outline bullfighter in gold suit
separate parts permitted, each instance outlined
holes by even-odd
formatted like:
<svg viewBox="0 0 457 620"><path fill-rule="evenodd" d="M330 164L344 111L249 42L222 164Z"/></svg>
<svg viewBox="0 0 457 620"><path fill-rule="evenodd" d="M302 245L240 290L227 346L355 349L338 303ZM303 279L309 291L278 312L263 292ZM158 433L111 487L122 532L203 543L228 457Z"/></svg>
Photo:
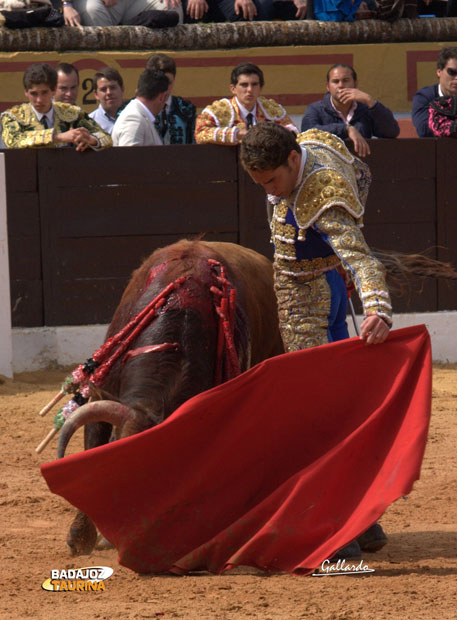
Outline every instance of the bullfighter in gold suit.
<svg viewBox="0 0 457 620"><path fill-rule="evenodd" d="M250 127L264 121L269 121L279 124L296 133L297 129L282 106L273 100L260 96L261 91L264 84L264 78L261 69L252 63L242 63L232 71L230 88L234 96L231 100L226 98L214 102L208 106L198 115L196 123L195 138L197 143L210 143L226 145L235 145L240 142Z"/></svg>
<svg viewBox="0 0 457 620"><path fill-rule="evenodd" d="M329 133L312 129L295 137L291 132L271 123L264 123L250 129L242 143L240 151L241 163L253 179L266 190L272 213L270 224L275 251L274 258L275 291L277 296L280 328L286 352L308 348L347 338L348 334L346 322L347 298L346 286L340 271L350 276L361 300L365 317L361 325L360 338L370 345L383 343L386 339L392 324L392 311L389 293L386 285L383 266L372 254L360 229L371 176L368 166L350 153L341 139ZM362 550L376 551L386 544L387 538L380 524L375 522L367 531L335 554L337 559L360 557Z"/></svg>
<svg viewBox="0 0 457 620"><path fill-rule="evenodd" d="M1 116L3 141L8 148L59 147L73 145L79 152L90 148L97 150L112 146L111 137L99 127L99 125L77 106L66 103L52 101L57 82L57 75L54 69L45 63L39 63L28 68L24 74L24 90L29 102L14 106L4 112Z"/></svg>
<svg viewBox="0 0 457 620"><path fill-rule="evenodd" d="M361 337L369 344L384 342L392 323L390 298L385 281L383 266L372 254L360 230L369 183L371 179L368 166L352 155L339 137L317 130L310 130L297 137L270 123L265 123L250 130L241 146L241 161L254 181L265 188L272 211L271 228L275 250L274 259L275 283L281 331L287 351L312 347L348 337L346 321L347 301L346 287L338 269L349 275L354 283L362 303L365 317L361 329Z"/></svg>

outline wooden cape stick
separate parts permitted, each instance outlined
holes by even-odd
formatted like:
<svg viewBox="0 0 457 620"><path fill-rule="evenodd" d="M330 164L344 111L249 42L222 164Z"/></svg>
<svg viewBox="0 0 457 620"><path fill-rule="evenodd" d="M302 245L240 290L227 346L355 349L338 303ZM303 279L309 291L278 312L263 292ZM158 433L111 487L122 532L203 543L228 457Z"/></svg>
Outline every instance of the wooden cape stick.
<svg viewBox="0 0 457 620"><path fill-rule="evenodd" d="M57 433L58 433L60 429L52 428L51 430L45 438L37 447L35 450L38 454L42 452L44 449L50 442Z"/></svg>
<svg viewBox="0 0 457 620"><path fill-rule="evenodd" d="M67 395L66 391L61 390L40 412L39 413L40 416L43 416L47 414L63 397Z"/></svg>

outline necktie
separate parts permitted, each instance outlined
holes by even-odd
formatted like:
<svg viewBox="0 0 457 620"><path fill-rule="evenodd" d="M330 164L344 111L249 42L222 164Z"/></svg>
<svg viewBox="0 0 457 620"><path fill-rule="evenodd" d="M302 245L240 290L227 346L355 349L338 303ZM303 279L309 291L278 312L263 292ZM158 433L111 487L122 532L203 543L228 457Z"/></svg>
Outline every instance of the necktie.
<svg viewBox="0 0 457 620"><path fill-rule="evenodd" d="M246 117L246 124L248 130L253 124L253 118L254 118L252 113L248 113Z"/></svg>
<svg viewBox="0 0 457 620"><path fill-rule="evenodd" d="M161 114L161 123L160 121L161 128L161 132L162 138L164 138L166 133L167 133L168 125L166 109L166 106L162 109Z"/></svg>
<svg viewBox="0 0 457 620"><path fill-rule="evenodd" d="M49 128L47 116L45 115L41 118L40 122L46 130L47 129Z"/></svg>

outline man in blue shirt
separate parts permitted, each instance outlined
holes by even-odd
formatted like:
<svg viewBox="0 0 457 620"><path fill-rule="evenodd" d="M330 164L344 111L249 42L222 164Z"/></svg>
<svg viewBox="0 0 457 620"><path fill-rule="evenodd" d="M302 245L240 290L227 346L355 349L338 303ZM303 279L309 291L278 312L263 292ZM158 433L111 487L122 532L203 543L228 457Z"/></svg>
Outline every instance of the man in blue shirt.
<svg viewBox="0 0 457 620"><path fill-rule="evenodd" d="M94 77L94 95L99 104L98 108L89 114L90 118L96 121L105 131L111 135L113 127L119 112L124 105L124 88L122 76L115 68L110 67L106 67L97 72Z"/></svg>
<svg viewBox="0 0 457 620"><path fill-rule="evenodd" d="M302 132L312 128L332 133L344 140L348 139L352 140L355 153L362 157L371 154L366 138L396 138L400 131L398 124L391 111L369 94L358 89L357 75L353 67L343 64L335 64L328 70L326 87L328 91L323 100L310 104L307 108L302 120L301 128Z"/></svg>
<svg viewBox="0 0 457 620"><path fill-rule="evenodd" d="M427 86L422 88L416 92L413 98L412 111L412 119L417 133L419 137L434 137L434 133L430 130L428 122L429 118L429 106L431 101L437 97L457 95L457 47L444 47L439 53L437 61L437 74L439 82L431 86Z"/></svg>

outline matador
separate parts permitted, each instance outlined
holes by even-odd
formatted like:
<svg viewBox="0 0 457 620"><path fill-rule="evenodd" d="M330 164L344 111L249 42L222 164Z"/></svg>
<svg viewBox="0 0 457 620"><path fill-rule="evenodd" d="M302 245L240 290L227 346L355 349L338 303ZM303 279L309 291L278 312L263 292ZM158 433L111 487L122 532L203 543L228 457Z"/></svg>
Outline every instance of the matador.
<svg viewBox="0 0 457 620"><path fill-rule="evenodd" d="M363 305L364 318L360 336L369 344L381 343L386 339L392 322L392 309L383 266L372 254L361 231L363 213L371 177L368 166L350 153L342 140L331 134L317 130L310 130L296 137L290 132L269 122L252 128L247 134L241 146L241 162L251 177L267 191L271 214L271 230L274 247L274 274L281 332L286 350L290 351L312 347L348 337L346 321L347 295L345 281L340 272L348 274L353 282Z"/></svg>

